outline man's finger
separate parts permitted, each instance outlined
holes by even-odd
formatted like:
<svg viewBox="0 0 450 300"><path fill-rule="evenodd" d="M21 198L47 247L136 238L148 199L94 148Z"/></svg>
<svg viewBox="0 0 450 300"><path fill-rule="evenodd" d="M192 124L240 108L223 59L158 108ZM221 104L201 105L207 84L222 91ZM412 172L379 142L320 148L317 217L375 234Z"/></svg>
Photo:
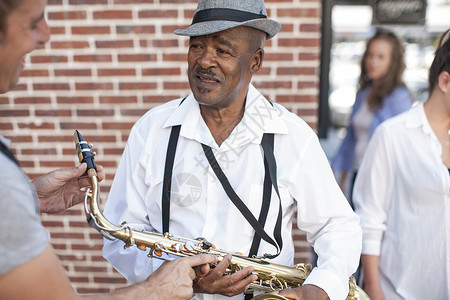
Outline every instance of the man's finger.
<svg viewBox="0 0 450 300"><path fill-rule="evenodd" d="M187 263L192 267L199 266L199 265L216 263L217 262L217 258L215 255L207 254L199 254L201 255L197 255L184 258Z"/></svg>
<svg viewBox="0 0 450 300"><path fill-rule="evenodd" d="M211 269L209 264L205 264L198 266L194 268L196 275L196 277L201 277L205 276L209 273Z"/></svg>

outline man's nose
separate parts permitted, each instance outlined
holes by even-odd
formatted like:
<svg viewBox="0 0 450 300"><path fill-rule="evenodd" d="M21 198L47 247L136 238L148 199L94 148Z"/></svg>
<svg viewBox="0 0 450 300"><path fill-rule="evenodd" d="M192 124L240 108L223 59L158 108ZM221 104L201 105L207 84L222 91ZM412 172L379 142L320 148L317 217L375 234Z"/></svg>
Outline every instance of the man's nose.
<svg viewBox="0 0 450 300"><path fill-rule="evenodd" d="M37 41L39 44L43 44L47 43L50 39L50 30L46 20L43 18L40 22L38 28L38 32Z"/></svg>
<svg viewBox="0 0 450 300"><path fill-rule="evenodd" d="M198 63L202 68L206 69L216 63L215 56L215 52L211 49L206 48L201 54L198 58Z"/></svg>

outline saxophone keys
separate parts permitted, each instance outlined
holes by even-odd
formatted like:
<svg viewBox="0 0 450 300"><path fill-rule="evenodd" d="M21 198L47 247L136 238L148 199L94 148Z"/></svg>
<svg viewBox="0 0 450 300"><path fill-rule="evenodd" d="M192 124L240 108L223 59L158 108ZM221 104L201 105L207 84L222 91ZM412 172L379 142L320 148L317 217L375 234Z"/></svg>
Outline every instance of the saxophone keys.
<svg viewBox="0 0 450 300"><path fill-rule="evenodd" d="M137 244L139 245L136 245L138 249L143 250L141 251L146 251L147 249L147 247L146 246L142 244Z"/></svg>

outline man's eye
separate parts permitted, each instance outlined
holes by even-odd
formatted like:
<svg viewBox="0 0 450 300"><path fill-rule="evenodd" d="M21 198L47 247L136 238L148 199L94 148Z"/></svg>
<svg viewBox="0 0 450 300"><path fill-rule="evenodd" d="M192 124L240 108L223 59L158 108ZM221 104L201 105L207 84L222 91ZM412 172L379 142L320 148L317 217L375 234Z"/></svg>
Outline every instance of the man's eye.
<svg viewBox="0 0 450 300"><path fill-rule="evenodd" d="M219 49L221 48L217 49L217 52L221 54L226 54L229 52L223 49Z"/></svg>
<svg viewBox="0 0 450 300"><path fill-rule="evenodd" d="M192 49L199 49L200 47L200 45L196 44L191 44L189 47Z"/></svg>

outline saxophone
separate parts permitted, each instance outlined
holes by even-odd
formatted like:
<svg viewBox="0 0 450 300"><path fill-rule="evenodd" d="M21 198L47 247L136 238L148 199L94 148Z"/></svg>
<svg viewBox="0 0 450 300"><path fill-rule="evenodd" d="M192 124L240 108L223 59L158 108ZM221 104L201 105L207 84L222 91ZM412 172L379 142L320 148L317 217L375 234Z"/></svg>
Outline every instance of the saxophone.
<svg viewBox="0 0 450 300"><path fill-rule="evenodd" d="M228 269L228 274L235 272L249 266L254 268L254 273L258 276L258 280L250 284L250 290L263 291L252 300L288 299L275 293L282 289L300 287L312 270L311 264L298 264L292 267L271 263L261 259L247 257L242 255L229 253L215 248L213 244L202 238L192 239L175 236L169 233L162 234L151 232L134 230L124 222L118 226L107 220L102 213L99 206L100 190L94 159L95 153L91 152L92 146L88 144L81 134L76 129L73 135L79 161L87 163L87 174L90 180L91 186L86 192L84 205L88 223L106 238L113 240L119 239L125 243L124 248L135 246L141 250L149 252L147 256L167 260L162 257L163 253L183 257L196 255L204 253L215 255L220 263L226 254L232 254L232 259ZM349 293L346 300L370 300L366 293L356 285L354 278L349 279Z"/></svg>

